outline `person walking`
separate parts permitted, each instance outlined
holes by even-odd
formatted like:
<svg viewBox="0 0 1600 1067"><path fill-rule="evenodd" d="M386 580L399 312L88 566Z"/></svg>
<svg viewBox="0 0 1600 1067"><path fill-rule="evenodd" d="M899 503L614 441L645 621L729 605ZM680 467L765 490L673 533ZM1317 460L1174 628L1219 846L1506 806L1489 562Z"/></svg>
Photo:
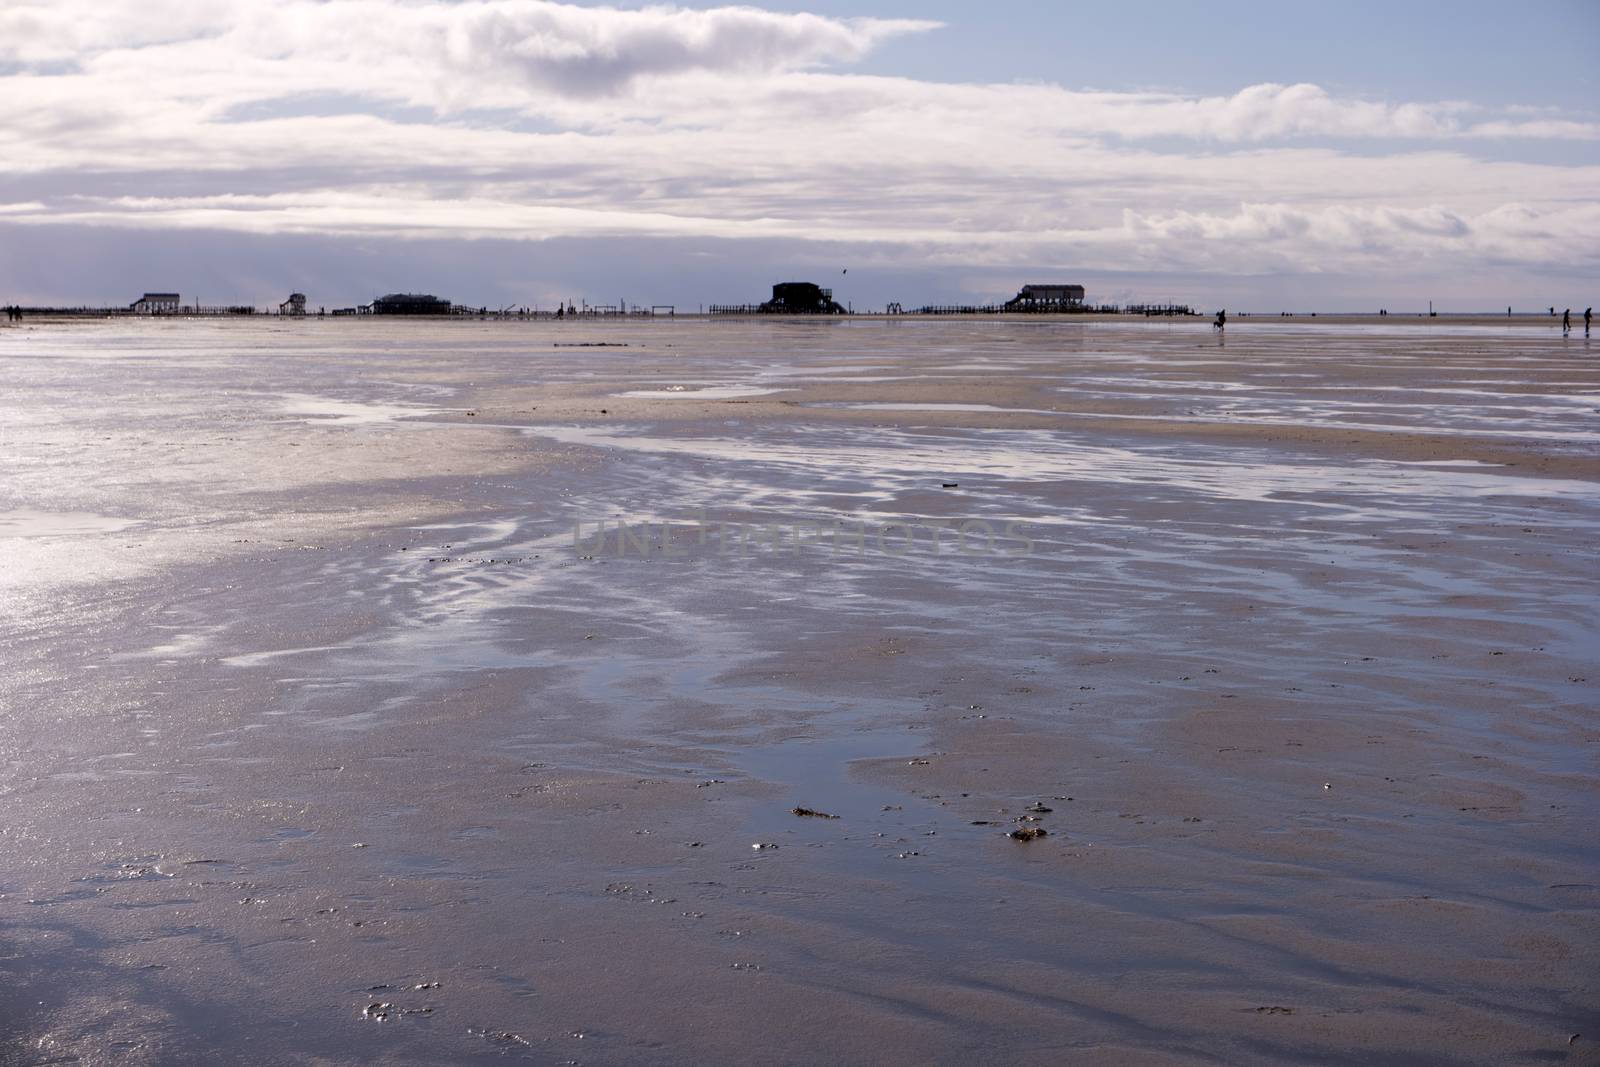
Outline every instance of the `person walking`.
<svg viewBox="0 0 1600 1067"><path fill-rule="evenodd" d="M1584 314L1584 334L1585 338L1589 338L1592 316L1592 306L1586 308Z"/></svg>
<svg viewBox="0 0 1600 1067"><path fill-rule="evenodd" d="M1218 313L1216 318L1213 324L1215 329L1220 331L1225 330L1226 318L1226 309L1221 309Z"/></svg>
<svg viewBox="0 0 1600 1067"><path fill-rule="evenodd" d="M1562 332L1564 337L1570 334L1570 308L1564 310L1562 318Z"/></svg>

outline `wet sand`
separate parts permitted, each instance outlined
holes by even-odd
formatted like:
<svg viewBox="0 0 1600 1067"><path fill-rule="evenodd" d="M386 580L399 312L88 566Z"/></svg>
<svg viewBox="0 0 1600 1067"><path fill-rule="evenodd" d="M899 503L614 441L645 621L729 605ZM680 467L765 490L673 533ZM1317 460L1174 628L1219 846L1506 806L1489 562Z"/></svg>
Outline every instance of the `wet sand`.
<svg viewBox="0 0 1600 1067"><path fill-rule="evenodd" d="M1205 322L938 321L587 323L70 323L0 330L0 964L0 1064L706 1063L1594 1063L1600 919L1596 542L1600 527L1600 347L1526 324L1281 321L1239 320L1219 339Z"/></svg>

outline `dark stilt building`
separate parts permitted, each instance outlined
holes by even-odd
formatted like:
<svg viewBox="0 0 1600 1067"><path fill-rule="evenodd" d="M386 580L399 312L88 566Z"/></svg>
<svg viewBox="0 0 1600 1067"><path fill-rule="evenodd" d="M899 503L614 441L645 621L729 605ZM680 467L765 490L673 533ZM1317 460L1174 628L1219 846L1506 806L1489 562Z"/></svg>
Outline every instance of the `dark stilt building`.
<svg viewBox="0 0 1600 1067"><path fill-rule="evenodd" d="M845 314L845 309L833 300L832 291L809 282L790 282L774 284L772 299L761 305L759 309L762 313L783 314Z"/></svg>
<svg viewBox="0 0 1600 1067"><path fill-rule="evenodd" d="M130 305L130 311L135 314L172 314L180 310L181 300L179 293L154 293L148 292Z"/></svg>
<svg viewBox="0 0 1600 1067"><path fill-rule="evenodd" d="M452 313L452 306L450 301L427 294L397 294L380 297L371 304L372 313L378 315L448 315Z"/></svg>
<svg viewBox="0 0 1600 1067"><path fill-rule="evenodd" d="M1005 310L1023 312L1044 312L1078 310L1083 307L1086 295L1085 287L1078 285L1030 285L1023 287L1016 296L1006 303Z"/></svg>

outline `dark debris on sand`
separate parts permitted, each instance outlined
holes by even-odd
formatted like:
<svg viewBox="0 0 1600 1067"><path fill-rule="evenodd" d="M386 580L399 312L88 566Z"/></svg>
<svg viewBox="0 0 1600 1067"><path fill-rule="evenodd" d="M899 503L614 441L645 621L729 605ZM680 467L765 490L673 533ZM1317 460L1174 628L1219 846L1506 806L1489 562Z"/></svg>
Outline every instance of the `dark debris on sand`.
<svg viewBox="0 0 1600 1067"><path fill-rule="evenodd" d="M808 817L826 819L839 819L840 817L836 815L805 807L797 806L792 809L792 814L798 817Z"/></svg>

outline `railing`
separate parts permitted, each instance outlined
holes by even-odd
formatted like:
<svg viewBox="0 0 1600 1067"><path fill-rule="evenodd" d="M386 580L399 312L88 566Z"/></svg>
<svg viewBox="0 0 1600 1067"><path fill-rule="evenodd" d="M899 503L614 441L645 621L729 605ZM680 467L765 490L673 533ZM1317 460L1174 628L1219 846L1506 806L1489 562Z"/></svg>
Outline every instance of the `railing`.
<svg viewBox="0 0 1600 1067"><path fill-rule="evenodd" d="M151 311L134 309L124 305L105 307L82 306L64 307L29 306L17 308L25 316L81 317L126 317L149 318L189 317L215 317L259 314L258 309L248 306L186 306Z"/></svg>
<svg viewBox="0 0 1600 1067"><path fill-rule="evenodd" d="M1187 305L1164 304L1158 305L1090 305L1086 304L1036 301L985 305L932 305L914 309L908 313L914 315L985 315L992 314L1067 315L1078 314L1168 316L1188 316L1197 314Z"/></svg>
<svg viewBox="0 0 1600 1067"><path fill-rule="evenodd" d="M1124 314L1141 314L1147 317L1158 316L1192 316L1197 314L1189 305L1163 304L1153 304L1151 305L1131 305L1122 310Z"/></svg>

